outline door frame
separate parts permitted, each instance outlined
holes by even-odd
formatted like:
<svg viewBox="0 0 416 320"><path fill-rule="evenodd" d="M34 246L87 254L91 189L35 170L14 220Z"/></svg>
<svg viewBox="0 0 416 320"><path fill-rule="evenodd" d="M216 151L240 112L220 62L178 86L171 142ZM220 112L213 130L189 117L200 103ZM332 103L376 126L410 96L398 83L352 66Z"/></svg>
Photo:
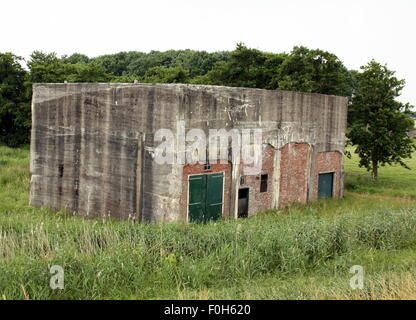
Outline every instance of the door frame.
<svg viewBox="0 0 416 320"><path fill-rule="evenodd" d="M223 201L222 206L221 216L224 217L224 209L225 197L224 199L225 193L225 171L220 171L216 172L202 173L189 174L187 180L187 185L188 183L187 190L187 195L186 214L186 222L189 223L189 210L190 190L190 185L189 183L190 179L188 179L192 176L209 175L221 173L223 174L223 192L222 197Z"/></svg>

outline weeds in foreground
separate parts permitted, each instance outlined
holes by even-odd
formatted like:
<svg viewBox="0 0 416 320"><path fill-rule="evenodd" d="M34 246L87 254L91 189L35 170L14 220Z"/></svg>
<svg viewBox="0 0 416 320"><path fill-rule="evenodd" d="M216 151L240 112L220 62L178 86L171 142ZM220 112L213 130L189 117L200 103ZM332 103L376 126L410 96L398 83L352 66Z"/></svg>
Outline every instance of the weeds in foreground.
<svg viewBox="0 0 416 320"><path fill-rule="evenodd" d="M389 169L380 183L372 184L360 176L347 177L347 190L345 199L311 203L306 206L296 205L283 210L264 213L250 219L235 221L223 221L206 225L187 225L183 224L157 225L137 224L107 220L101 221L89 221L44 209L32 208L27 205L29 188L28 149L12 149L0 146L0 299L115 299L194 298L255 299L259 298L378 299L413 299L416 287L413 275L416 274L416 200L413 196L416 185L416 175L411 171L402 172L402 168ZM364 291L354 291L349 288L349 267L360 263L366 270L366 287ZM52 291L49 286L50 268L54 265L61 265L65 271L65 289ZM350 172L360 172L347 163Z"/></svg>

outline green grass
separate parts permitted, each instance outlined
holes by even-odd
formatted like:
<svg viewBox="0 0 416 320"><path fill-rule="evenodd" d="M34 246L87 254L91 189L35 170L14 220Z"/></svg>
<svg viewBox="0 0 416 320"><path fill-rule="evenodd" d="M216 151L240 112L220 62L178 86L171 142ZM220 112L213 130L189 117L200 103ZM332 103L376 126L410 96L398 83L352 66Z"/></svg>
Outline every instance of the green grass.
<svg viewBox="0 0 416 320"><path fill-rule="evenodd" d="M350 149L352 155L352 159L348 159L345 163L345 169L348 174L346 181L346 185L347 189L355 192L362 193L386 195L388 196L410 198L416 200L416 157L404 161L412 170L405 169L398 165L381 167L379 171L379 178L377 182L372 181L369 173L363 168L358 167L359 157Z"/></svg>
<svg viewBox="0 0 416 320"><path fill-rule="evenodd" d="M357 167L357 159L346 159L346 172L365 176L346 176L347 188L345 199L321 201L260 214L253 218L235 221L223 221L206 225L197 225L180 223L153 225L107 220L89 220L27 206L30 180L28 148L16 149L0 147L0 298L9 299L253 299L415 299L416 247L416 173L399 167L388 167L380 169L380 181L373 184L365 171ZM364 290L352 290L349 286L350 277L349 268L354 265L363 265L366 273ZM61 265L65 271L65 289L53 291L49 287L51 265ZM416 170L416 162L412 159L408 164Z"/></svg>

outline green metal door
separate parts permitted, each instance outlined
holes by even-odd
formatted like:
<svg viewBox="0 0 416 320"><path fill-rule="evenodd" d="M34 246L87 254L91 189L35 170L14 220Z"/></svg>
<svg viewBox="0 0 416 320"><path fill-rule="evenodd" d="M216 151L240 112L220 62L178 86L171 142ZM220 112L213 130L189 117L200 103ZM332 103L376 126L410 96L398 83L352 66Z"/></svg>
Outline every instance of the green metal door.
<svg viewBox="0 0 416 320"><path fill-rule="evenodd" d="M324 174L319 174L318 183L318 199L332 198L333 196L333 185L334 173L322 173Z"/></svg>
<svg viewBox="0 0 416 320"><path fill-rule="evenodd" d="M206 205L206 221L211 220L217 220L221 217L222 213L223 199L223 173L217 173L213 174L207 175L207 182Z"/></svg>
<svg viewBox="0 0 416 320"><path fill-rule="evenodd" d="M205 219L205 215L206 181L206 175L199 175L195 176L189 176L189 210L188 208L189 215L189 221L194 222L203 222Z"/></svg>
<svg viewBox="0 0 416 320"><path fill-rule="evenodd" d="M207 222L211 220L217 220L222 216L223 196L223 173L217 173L213 174L189 176L189 205L188 209L190 222Z"/></svg>

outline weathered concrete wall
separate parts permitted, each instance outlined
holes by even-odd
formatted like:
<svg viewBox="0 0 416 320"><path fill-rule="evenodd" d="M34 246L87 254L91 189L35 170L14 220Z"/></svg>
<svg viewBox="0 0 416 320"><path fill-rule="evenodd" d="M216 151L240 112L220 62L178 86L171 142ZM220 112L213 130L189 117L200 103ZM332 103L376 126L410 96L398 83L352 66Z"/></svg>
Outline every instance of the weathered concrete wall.
<svg viewBox="0 0 416 320"><path fill-rule="evenodd" d="M289 143L304 143L313 147L311 170L317 170L314 164L316 156L320 153L330 151L343 153L346 122L346 98L316 94L227 87L171 84L38 84L34 85L32 109L31 174L32 172L30 203L37 206L44 206L76 212L88 217L108 217L153 221L173 221L183 218L183 186L184 164L157 164L154 160L154 150L158 143L154 141L154 134L160 127L177 132L179 120L184 122L186 131L192 128L202 129L208 137L209 129L259 128L263 130L263 143L273 150L273 177L269 177L273 192L270 207L280 205L281 171L286 169L280 167L281 150ZM238 165L234 165L230 174L229 206L228 213L231 217L235 216L235 203L241 169ZM312 177L307 184L311 190L315 183ZM256 211L266 209L259 205Z"/></svg>
<svg viewBox="0 0 416 320"><path fill-rule="evenodd" d="M89 217L110 216L124 219L137 218L154 221L159 220L170 220L169 212L178 212L180 193L177 187L176 176L182 169L172 165L157 165L146 150L153 147L153 133L159 128L175 129L182 97L173 88L162 86L140 86L104 84L41 84L34 85L31 152L31 163L32 181L30 202L34 205L74 211ZM140 185L147 187L142 189L142 196L136 192Z"/></svg>

